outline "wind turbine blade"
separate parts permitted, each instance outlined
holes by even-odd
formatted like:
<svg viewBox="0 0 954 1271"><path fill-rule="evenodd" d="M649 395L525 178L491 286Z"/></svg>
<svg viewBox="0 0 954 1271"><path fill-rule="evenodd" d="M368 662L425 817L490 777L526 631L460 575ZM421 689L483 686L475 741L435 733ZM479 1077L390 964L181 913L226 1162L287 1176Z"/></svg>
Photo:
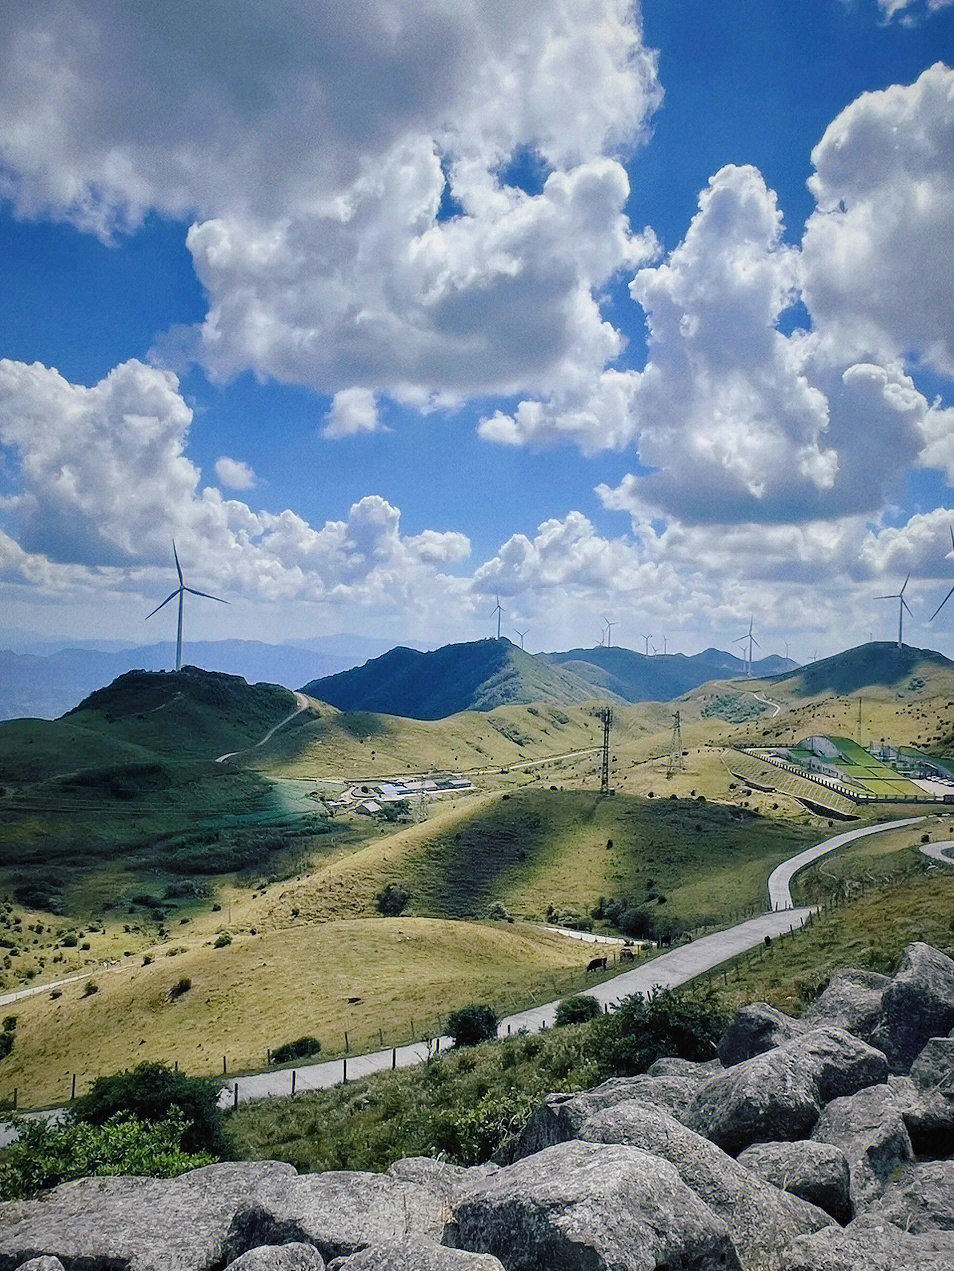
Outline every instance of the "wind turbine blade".
<svg viewBox="0 0 954 1271"><path fill-rule="evenodd" d="M903 597L899 597L901 604L906 611L913 616L913 612Z"/></svg>
<svg viewBox="0 0 954 1271"><path fill-rule="evenodd" d="M954 592L954 585L952 587L943 599L929 619L930 622L935 618Z"/></svg>
<svg viewBox="0 0 954 1271"><path fill-rule="evenodd" d="M174 539L172 543L176 568L180 584L183 584L183 577Z"/></svg>
<svg viewBox="0 0 954 1271"><path fill-rule="evenodd" d="M899 593L898 592L899 597L902 596L909 580L911 575L910 570L906 577L901 589Z"/></svg>
<svg viewBox="0 0 954 1271"><path fill-rule="evenodd" d="M954 550L954 525L950 525L949 528L950 528L952 544L952 550Z"/></svg>
<svg viewBox="0 0 954 1271"><path fill-rule="evenodd" d="M172 600L178 596L180 589L177 589L172 593L162 602L146 615L146 620L161 609L163 607Z"/></svg>
<svg viewBox="0 0 954 1271"><path fill-rule="evenodd" d="M880 595L875 597L875 599L898 599L900 595L896 594L891 594L889 595Z"/></svg>
<svg viewBox="0 0 954 1271"><path fill-rule="evenodd" d="M221 603L229 604L230 602L214 596L208 593L204 593L195 589L184 587L183 590L191 594L217 601Z"/></svg>
<svg viewBox="0 0 954 1271"><path fill-rule="evenodd" d="M761 647L759 643L755 637L751 636L752 643L757 647Z"/></svg>

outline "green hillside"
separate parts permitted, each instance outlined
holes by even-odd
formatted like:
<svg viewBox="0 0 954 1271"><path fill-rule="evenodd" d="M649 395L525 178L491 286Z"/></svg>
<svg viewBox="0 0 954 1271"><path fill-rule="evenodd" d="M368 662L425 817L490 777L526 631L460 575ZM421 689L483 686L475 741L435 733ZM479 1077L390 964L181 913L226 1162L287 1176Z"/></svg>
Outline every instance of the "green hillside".
<svg viewBox="0 0 954 1271"><path fill-rule="evenodd" d="M895 642L874 642L858 646L775 677L772 682L773 688L786 689L796 697L812 697L828 692L848 694L872 687L891 687L902 689L910 686L912 681L940 671L954 673L954 662L937 652L906 645L899 648Z"/></svg>
<svg viewBox="0 0 954 1271"><path fill-rule="evenodd" d="M745 662L733 655L711 647L695 655L675 654L657 654L650 656L620 646L610 647L598 646L540 655L553 665L592 685L594 690L612 694L632 703L648 701L670 701L708 682L744 674ZM753 663L754 676L770 676L791 668L794 664L774 655Z"/></svg>
<svg viewBox="0 0 954 1271"><path fill-rule="evenodd" d="M303 691L344 711L366 711L433 721L465 711L490 711L502 705L541 702L566 705L589 701L597 694L594 686L520 649L505 638L450 645L425 653L400 646L360 667L310 682Z"/></svg>

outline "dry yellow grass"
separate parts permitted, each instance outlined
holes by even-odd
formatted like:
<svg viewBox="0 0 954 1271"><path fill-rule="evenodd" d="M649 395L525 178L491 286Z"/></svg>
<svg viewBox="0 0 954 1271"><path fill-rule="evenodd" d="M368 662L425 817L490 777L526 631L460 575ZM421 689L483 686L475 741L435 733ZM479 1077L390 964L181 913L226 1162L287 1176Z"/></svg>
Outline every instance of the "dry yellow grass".
<svg viewBox="0 0 954 1271"><path fill-rule="evenodd" d="M45 993L5 1009L19 1017L13 1053L3 1060L0 1097L19 1087L21 1106L41 1106L63 1101L69 1095L71 1074L76 1072L81 1092L93 1078L145 1060L175 1062L192 1073L221 1073L224 1054L231 1071L262 1069L267 1049L305 1034L317 1036L329 1054L343 1051L345 1029L353 1051L377 1046L382 1028L386 1045L410 1041L411 1020L419 1036L435 1029L449 1011L473 1001L496 1003L509 1010L528 1003L532 989L552 997L554 977L562 989L571 973L580 973L593 952L587 945L523 925L490 925L404 917L345 921L237 937L225 948L199 947L174 957L160 956L149 966L126 967L94 976L99 991L84 997L84 983L64 987L56 999ZM192 987L173 1000L171 989L182 976L191 978Z"/></svg>

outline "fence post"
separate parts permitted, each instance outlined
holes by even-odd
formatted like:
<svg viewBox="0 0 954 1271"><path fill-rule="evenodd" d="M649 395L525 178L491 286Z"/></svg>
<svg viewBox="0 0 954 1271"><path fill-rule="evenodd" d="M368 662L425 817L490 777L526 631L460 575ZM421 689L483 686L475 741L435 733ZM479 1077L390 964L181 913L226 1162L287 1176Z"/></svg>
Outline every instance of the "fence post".
<svg viewBox="0 0 954 1271"><path fill-rule="evenodd" d="M76 1091L77 1077L74 1072L72 1076L70 1100L74 1100L76 1096Z"/></svg>
<svg viewBox="0 0 954 1271"><path fill-rule="evenodd" d="M14 1110L16 1110L18 1105L18 1088L14 1087L13 1091L12 1100L12 1105Z"/></svg>
<svg viewBox="0 0 954 1271"><path fill-rule="evenodd" d="M379 1029L379 1044L383 1049L383 1029Z"/></svg>
<svg viewBox="0 0 954 1271"><path fill-rule="evenodd" d="M346 1030L344 1033L345 1044L345 1048L346 1054L350 1049L348 1033Z"/></svg>
<svg viewBox="0 0 954 1271"><path fill-rule="evenodd" d="M237 1081L233 1084L233 1110L237 1109L239 1100L239 1085Z"/></svg>
<svg viewBox="0 0 954 1271"><path fill-rule="evenodd" d="M396 1069L397 1065L396 1056L396 1047L392 1049L392 1069Z"/></svg>
<svg viewBox="0 0 954 1271"><path fill-rule="evenodd" d="M227 1075L227 1057L223 1054L223 1066L222 1070L223 1072L223 1076Z"/></svg>
<svg viewBox="0 0 954 1271"><path fill-rule="evenodd" d="M293 1097L296 1089L296 1070L291 1070L290 1085L290 1092Z"/></svg>
<svg viewBox="0 0 954 1271"><path fill-rule="evenodd" d="M348 1078L347 1073L347 1058L343 1057L342 1061L343 1067L343 1075L342 1079L343 1083L347 1083Z"/></svg>
<svg viewBox="0 0 954 1271"><path fill-rule="evenodd" d="M271 1050L269 1047L267 1050L267 1065L271 1065Z"/></svg>

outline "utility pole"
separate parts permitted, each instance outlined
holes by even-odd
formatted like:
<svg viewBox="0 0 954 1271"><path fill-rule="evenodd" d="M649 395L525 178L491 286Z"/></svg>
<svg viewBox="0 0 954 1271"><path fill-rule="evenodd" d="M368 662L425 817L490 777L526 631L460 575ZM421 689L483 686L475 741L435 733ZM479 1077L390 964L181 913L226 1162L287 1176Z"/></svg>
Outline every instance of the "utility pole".
<svg viewBox="0 0 954 1271"><path fill-rule="evenodd" d="M600 790L601 795L607 795L611 793L609 784L610 772L610 734L613 717L611 708L605 707L600 710L599 717L603 726L603 737L601 761Z"/></svg>
<svg viewBox="0 0 954 1271"><path fill-rule="evenodd" d="M673 716L673 725L671 745L666 775L669 780L675 770L682 770L682 747L680 714L677 710Z"/></svg>

